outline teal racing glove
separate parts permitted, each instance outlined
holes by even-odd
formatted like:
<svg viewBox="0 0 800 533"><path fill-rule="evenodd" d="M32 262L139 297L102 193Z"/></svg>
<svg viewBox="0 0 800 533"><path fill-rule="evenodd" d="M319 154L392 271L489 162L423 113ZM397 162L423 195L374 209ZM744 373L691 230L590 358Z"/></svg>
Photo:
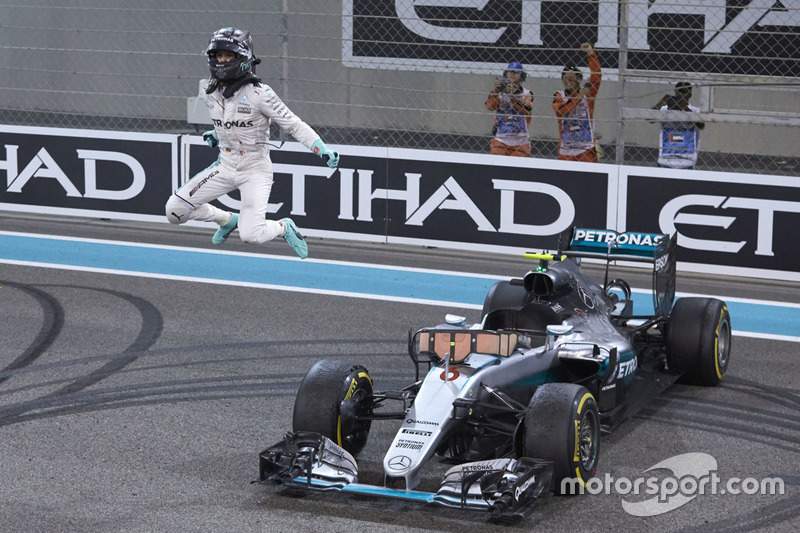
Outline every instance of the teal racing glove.
<svg viewBox="0 0 800 533"><path fill-rule="evenodd" d="M218 146L219 142L217 135L214 130L210 130L203 133L203 138L211 148Z"/></svg>
<svg viewBox="0 0 800 533"><path fill-rule="evenodd" d="M339 154L336 152L329 149L320 138L312 144L312 151L324 160L330 168L337 168L339 161Z"/></svg>

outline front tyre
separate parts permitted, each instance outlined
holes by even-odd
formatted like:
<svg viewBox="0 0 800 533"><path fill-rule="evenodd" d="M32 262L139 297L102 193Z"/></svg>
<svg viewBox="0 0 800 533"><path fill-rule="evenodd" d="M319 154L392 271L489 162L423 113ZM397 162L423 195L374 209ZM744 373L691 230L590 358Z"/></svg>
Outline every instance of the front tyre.
<svg viewBox="0 0 800 533"><path fill-rule="evenodd" d="M524 421L524 435L523 450L524 456L553 461L553 490L555 494L578 494L578 485L583 485L596 474L599 455L600 422L598 409L595 399L587 389L579 385L566 383L548 383L538 387L529 404Z"/></svg>
<svg viewBox="0 0 800 533"><path fill-rule="evenodd" d="M366 444L372 421L364 418L371 414L373 388L371 379L366 369L359 365L353 365L337 360L323 360L318 362L310 369L301 383L295 400L293 418L293 431L308 431L322 434L355 456L363 449Z"/></svg>
<svg viewBox="0 0 800 533"><path fill-rule="evenodd" d="M728 309L724 302L711 298L680 298L673 308L667 327L666 337L667 361L670 369L683 373L681 382L696 385L714 386L719 384L725 376L729 363L731 344L731 321Z"/></svg>

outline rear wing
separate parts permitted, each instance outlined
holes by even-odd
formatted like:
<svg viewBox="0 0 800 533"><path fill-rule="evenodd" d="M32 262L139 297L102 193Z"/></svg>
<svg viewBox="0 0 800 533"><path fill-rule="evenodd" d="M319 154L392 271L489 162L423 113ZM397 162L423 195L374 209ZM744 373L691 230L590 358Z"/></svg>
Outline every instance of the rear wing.
<svg viewBox="0 0 800 533"><path fill-rule="evenodd" d="M621 233L611 230L573 228L567 251L567 255L574 257L593 257L610 260L655 261L669 239L668 235L648 233L629 232Z"/></svg>
<svg viewBox="0 0 800 533"><path fill-rule="evenodd" d="M653 284L654 310L657 315L665 315L671 312L675 294L676 280L676 263L677 237L663 234L631 232L620 233L614 230L600 229L573 228L569 234L562 234L559 240L559 249L555 255L548 254L526 253L525 257L542 261L545 268L548 260L562 260L566 258L592 258L606 261L606 273L604 287L608 285L608 266L613 261L649 262L653 264Z"/></svg>

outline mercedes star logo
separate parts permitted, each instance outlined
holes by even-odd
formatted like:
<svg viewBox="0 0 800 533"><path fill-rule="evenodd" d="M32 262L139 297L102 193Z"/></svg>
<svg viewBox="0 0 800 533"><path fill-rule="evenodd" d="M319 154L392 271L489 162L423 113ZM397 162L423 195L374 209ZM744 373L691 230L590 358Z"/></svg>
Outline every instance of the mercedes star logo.
<svg viewBox="0 0 800 533"><path fill-rule="evenodd" d="M406 469L410 467L412 462L410 458L406 456L395 456L389 459L388 465L390 469L397 470L402 470Z"/></svg>

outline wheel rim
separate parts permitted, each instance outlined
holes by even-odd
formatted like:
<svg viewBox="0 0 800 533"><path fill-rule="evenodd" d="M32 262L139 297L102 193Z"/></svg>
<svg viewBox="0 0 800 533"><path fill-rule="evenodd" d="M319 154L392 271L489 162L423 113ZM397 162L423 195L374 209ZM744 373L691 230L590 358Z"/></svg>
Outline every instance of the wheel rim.
<svg viewBox="0 0 800 533"><path fill-rule="evenodd" d="M730 339L731 335L729 323L727 320L723 320L720 326L717 341L717 360L719 369L722 370L726 369L730 354Z"/></svg>
<svg viewBox="0 0 800 533"><path fill-rule="evenodd" d="M579 437L580 460L582 468L586 471L593 471L597 460L598 434L597 418L593 411L587 411L581 418L581 426Z"/></svg>
<svg viewBox="0 0 800 533"><path fill-rule="evenodd" d="M359 451L365 446L371 425L371 420L358 419L360 415L368 414L368 409L365 408L364 404L366 400L367 391L358 388L350 399L344 401L340 409L340 414L339 421L341 433L341 440L344 448L350 450Z"/></svg>

